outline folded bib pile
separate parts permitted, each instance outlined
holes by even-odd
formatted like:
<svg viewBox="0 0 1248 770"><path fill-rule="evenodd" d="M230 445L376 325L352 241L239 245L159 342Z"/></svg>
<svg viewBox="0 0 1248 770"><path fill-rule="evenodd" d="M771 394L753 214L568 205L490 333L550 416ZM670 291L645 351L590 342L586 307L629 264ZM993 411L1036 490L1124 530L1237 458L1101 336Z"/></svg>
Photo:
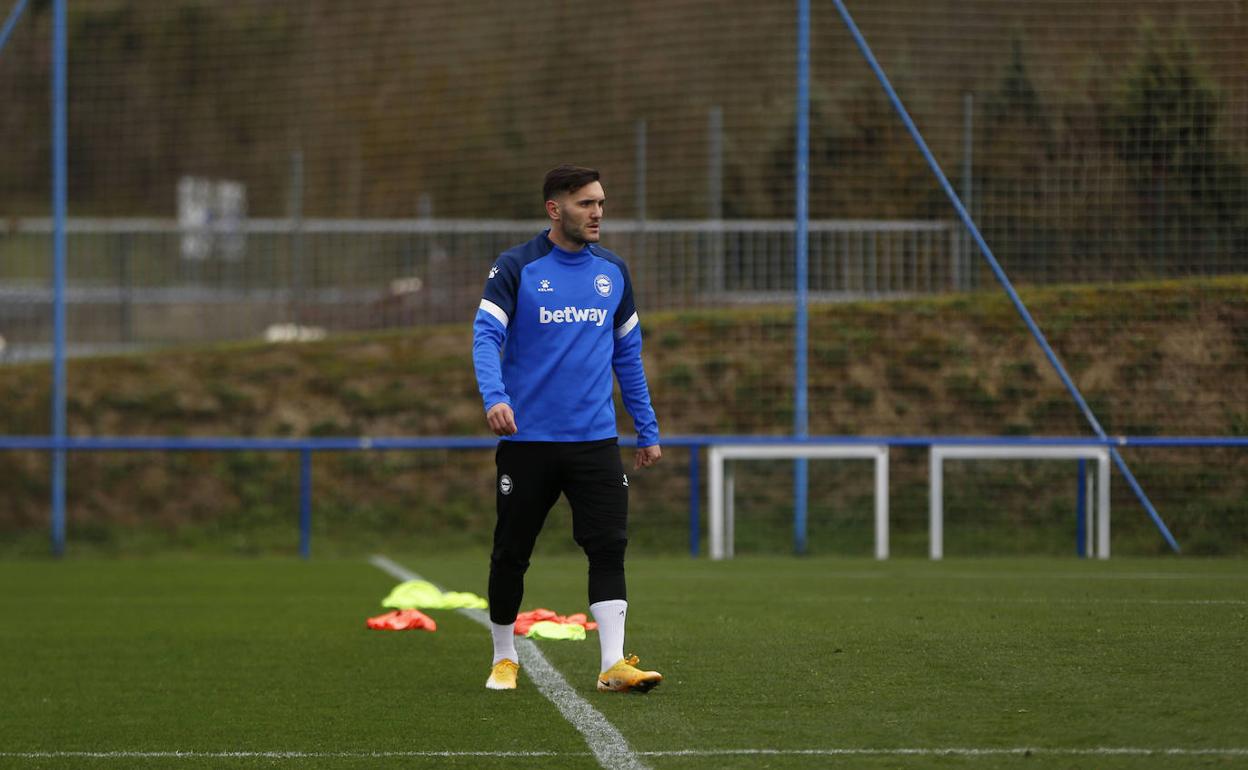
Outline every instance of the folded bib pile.
<svg viewBox="0 0 1248 770"><path fill-rule="evenodd" d="M409 580L397 585L382 602L382 606L398 609L450 609L469 608L484 609L489 605L484 598L470 592L443 592L431 583L421 580Z"/></svg>
<svg viewBox="0 0 1248 770"><path fill-rule="evenodd" d="M567 616L562 616L549 609L539 608L534 610L517 614L514 633L530 638L580 640L585 639L585 631L597 629L597 623L587 621L587 616L583 613L577 613Z"/></svg>
<svg viewBox="0 0 1248 770"><path fill-rule="evenodd" d="M418 610L412 609L397 610L367 619L367 627L376 630L414 630L418 629L430 631L436 631L436 622L431 618Z"/></svg>

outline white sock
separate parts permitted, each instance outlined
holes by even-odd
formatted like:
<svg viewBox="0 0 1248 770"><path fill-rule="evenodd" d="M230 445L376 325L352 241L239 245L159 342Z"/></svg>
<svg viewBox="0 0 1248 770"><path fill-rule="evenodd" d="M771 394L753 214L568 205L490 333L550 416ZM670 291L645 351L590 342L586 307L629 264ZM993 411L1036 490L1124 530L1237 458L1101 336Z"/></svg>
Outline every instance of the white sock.
<svg viewBox="0 0 1248 770"><path fill-rule="evenodd" d="M497 665L502 659L509 659L514 662L518 663L518 656L515 648L514 635L515 623L502 625L491 622L491 629L494 653L492 665Z"/></svg>
<svg viewBox="0 0 1248 770"><path fill-rule="evenodd" d="M619 599L596 602L590 605L589 609L598 625L601 655L601 664L600 671L605 671L625 656L623 652L627 606L627 601Z"/></svg>

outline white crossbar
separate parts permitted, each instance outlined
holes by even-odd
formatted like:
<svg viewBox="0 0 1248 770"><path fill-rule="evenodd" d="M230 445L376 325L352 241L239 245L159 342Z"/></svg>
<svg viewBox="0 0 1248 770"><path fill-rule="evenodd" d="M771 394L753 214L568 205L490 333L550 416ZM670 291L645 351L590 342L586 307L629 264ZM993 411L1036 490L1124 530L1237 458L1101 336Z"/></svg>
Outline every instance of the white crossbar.
<svg viewBox="0 0 1248 770"><path fill-rule="evenodd" d="M708 446L709 490L710 557L715 560L732 558L734 553L734 537L733 474L726 461L736 459L874 459L875 477L875 555L877 559L887 559L889 551L888 534L889 505L888 500L888 444L794 444L712 444Z"/></svg>
<svg viewBox="0 0 1248 770"><path fill-rule="evenodd" d="M1096 487L1097 522L1095 543L1097 558L1109 559L1110 505L1109 486L1110 478L1109 451L1104 447L1080 445L1021 446L983 445L948 445L932 444L930 454L930 485L929 528L930 558L935 561L943 558L943 464L945 459L1095 459L1098 464Z"/></svg>

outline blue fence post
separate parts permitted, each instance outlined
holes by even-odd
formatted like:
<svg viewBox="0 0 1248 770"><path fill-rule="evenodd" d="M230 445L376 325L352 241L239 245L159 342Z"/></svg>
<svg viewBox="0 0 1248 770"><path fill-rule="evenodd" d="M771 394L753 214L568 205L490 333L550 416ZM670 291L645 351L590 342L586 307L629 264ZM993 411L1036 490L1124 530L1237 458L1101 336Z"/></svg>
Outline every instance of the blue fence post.
<svg viewBox="0 0 1248 770"><path fill-rule="evenodd" d="M66 491L66 366L65 362L66 328L65 297L66 271L67 136L66 97L67 67L66 0L53 0L53 40L52 129L53 157L52 161L54 234L53 243L53 316L54 336L52 398L52 431L56 444L52 459L51 543L53 555L60 557L64 552L66 521L65 503Z"/></svg>
<svg viewBox="0 0 1248 770"><path fill-rule="evenodd" d="M1088 553L1086 536L1087 532L1087 498L1086 489L1087 471L1085 459L1078 459L1077 486L1076 526L1077 530L1076 543L1078 557L1087 557Z"/></svg>
<svg viewBox="0 0 1248 770"><path fill-rule="evenodd" d="M300 515L300 543L299 550L301 558L308 559L310 555L311 519L312 499L312 451L306 448L300 451L300 491L299 495Z"/></svg>
<svg viewBox="0 0 1248 770"><path fill-rule="evenodd" d="M700 551L700 466L700 453L701 445L691 443L690 448L689 475L690 493L689 516L689 539L690 555L696 558Z"/></svg>
<svg viewBox="0 0 1248 770"><path fill-rule="evenodd" d="M795 362L794 435L801 440L808 436L807 354L808 320L807 308L808 274L808 192L810 69L810 0L798 0L797 51L797 86L795 184L795 283ZM797 554L805 554L807 545L808 459L802 458L794 462L794 549Z"/></svg>

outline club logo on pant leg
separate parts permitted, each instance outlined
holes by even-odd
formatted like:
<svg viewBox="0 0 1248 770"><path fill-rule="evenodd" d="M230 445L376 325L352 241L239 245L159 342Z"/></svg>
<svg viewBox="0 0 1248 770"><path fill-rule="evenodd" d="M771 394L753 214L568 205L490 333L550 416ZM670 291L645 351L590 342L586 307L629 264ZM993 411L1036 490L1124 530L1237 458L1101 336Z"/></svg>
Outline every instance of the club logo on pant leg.
<svg viewBox="0 0 1248 770"><path fill-rule="evenodd" d="M499 478L499 490L504 495L509 495L513 488L513 483L511 477L505 474Z"/></svg>
<svg viewBox="0 0 1248 770"><path fill-rule="evenodd" d="M626 474L623 474L623 486L628 488L629 484L628 478Z"/></svg>

